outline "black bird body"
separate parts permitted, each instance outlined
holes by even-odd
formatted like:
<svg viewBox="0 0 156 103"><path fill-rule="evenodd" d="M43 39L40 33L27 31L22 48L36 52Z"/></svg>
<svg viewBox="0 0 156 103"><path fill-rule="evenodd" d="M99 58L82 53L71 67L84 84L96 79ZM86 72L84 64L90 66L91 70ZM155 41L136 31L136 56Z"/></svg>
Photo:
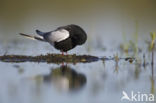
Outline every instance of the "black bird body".
<svg viewBox="0 0 156 103"><path fill-rule="evenodd" d="M57 28L56 30L48 32L42 32L38 30L36 30L36 33L41 36L42 37L41 38L34 37L35 39L39 40L48 42L57 49L61 51L62 52L66 52L74 48L78 45L81 45L85 43L87 39L87 35L83 29L80 26L72 24L71 25L63 26ZM27 35L23 34L21 35L25 36ZM30 37L29 35L26 37ZM42 38L43 38L43 40L41 39Z"/></svg>

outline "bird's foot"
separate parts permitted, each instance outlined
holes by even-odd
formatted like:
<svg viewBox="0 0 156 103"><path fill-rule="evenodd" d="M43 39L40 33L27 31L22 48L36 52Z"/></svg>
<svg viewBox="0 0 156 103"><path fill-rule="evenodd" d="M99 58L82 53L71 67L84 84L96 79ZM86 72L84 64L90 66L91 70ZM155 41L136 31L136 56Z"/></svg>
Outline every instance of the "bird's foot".
<svg viewBox="0 0 156 103"><path fill-rule="evenodd" d="M63 50L62 52L61 50L62 54L62 56L63 56L68 55L67 51L66 53L65 51L65 55L64 54Z"/></svg>
<svg viewBox="0 0 156 103"><path fill-rule="evenodd" d="M62 56L64 56L64 52L62 52Z"/></svg>

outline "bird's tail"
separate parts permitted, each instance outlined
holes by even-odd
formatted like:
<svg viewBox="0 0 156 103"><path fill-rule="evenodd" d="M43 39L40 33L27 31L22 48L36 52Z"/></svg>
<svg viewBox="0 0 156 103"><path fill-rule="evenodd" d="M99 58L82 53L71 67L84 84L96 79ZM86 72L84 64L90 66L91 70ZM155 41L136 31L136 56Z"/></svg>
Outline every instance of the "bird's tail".
<svg viewBox="0 0 156 103"><path fill-rule="evenodd" d="M47 42L42 38L44 37L37 36L33 36L21 33L19 34L21 35L28 38L33 40L37 40Z"/></svg>
<svg viewBox="0 0 156 103"><path fill-rule="evenodd" d="M46 33L39 30L36 30L36 33L41 36L42 36Z"/></svg>

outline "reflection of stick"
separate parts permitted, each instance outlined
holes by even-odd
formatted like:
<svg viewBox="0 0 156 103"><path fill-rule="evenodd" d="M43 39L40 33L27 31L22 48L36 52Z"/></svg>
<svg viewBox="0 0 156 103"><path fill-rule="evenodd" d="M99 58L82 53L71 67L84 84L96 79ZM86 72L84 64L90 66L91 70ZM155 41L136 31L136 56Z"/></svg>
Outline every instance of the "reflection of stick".
<svg viewBox="0 0 156 103"><path fill-rule="evenodd" d="M145 54L143 54L143 62L144 60L143 65L143 66L145 70L146 66Z"/></svg>
<svg viewBox="0 0 156 103"><path fill-rule="evenodd" d="M21 33L19 34L21 35L28 38L33 40L37 40L47 42L42 38L44 37L34 36L29 35Z"/></svg>
<svg viewBox="0 0 156 103"><path fill-rule="evenodd" d="M155 91L154 88L155 88L154 83L155 85L154 80L154 51L155 43L153 43L152 54L152 60L151 64L152 68L151 67L152 71L151 69L152 74L151 83L151 92L153 95Z"/></svg>
<svg viewBox="0 0 156 103"><path fill-rule="evenodd" d="M154 76L153 72L154 74L154 51L155 43L153 44L152 53L152 63L151 61L152 69L152 78Z"/></svg>

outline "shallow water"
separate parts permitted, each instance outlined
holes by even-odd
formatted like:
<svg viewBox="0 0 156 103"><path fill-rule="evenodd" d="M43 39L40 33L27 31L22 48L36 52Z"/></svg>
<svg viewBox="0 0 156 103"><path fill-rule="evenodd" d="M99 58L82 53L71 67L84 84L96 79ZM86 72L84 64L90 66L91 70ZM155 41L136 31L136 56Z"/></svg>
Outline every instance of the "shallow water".
<svg viewBox="0 0 156 103"><path fill-rule="evenodd" d="M155 69L152 70L150 57L150 53L146 53L145 58L146 59L145 64L146 64L144 67L144 60L142 54L143 53L139 53L138 58L139 61L134 61L131 63L128 61L123 60L119 60L118 63L114 60L108 60L104 61L100 60L95 62L89 63L79 63L75 64L71 63L64 64L64 67L60 64L46 63L26 62L22 63L10 63L0 62L0 94L0 103L36 103L40 102L45 103L49 103L53 102L58 103L64 102L71 103L75 102L78 103L82 102L83 103L99 103L108 102L112 103L129 102L126 100L121 101L122 93L124 90L129 96L133 90L135 94L136 93L148 93L146 94L155 93L156 84L155 81ZM24 47L22 47L23 43L18 44L19 40L14 47L13 41L8 44L12 46L10 46L5 54L23 54L32 55L43 54L41 51L47 50L53 47L49 47L47 49L44 43L39 44L29 45L35 41L30 42ZM103 51L99 49L97 53L103 52L109 55L102 55L98 57L106 56L110 58L114 56L113 54L114 52L110 50ZM87 52L82 46L82 52L78 54ZM127 57L120 52L119 57ZM95 54L94 52L90 52L85 54ZM35 50L41 50L39 51L33 51L35 45ZM119 52L121 50L115 49ZM0 48L3 48L2 44ZM40 48L41 45L44 48ZM55 49L54 52L58 52ZM6 52L1 53L1 55Z"/></svg>
<svg viewBox="0 0 156 103"><path fill-rule="evenodd" d="M80 0L76 1L70 0L47 0L43 1L37 0L2 0L0 4L0 56L9 54L30 56L45 55L48 53L60 53L48 44L27 39L20 36L19 33L34 34L36 29L43 31L50 31L55 29L56 27L71 24L76 24L81 26L88 34L87 42L83 46L79 46L68 52L68 54L85 55L91 55L99 57L115 58L115 60L107 60L103 61L101 60L89 63L64 63L64 67L60 64L41 62L33 62L13 63L0 61L0 103L78 103L125 103L133 101L121 100L124 90L130 98L132 92L137 95L138 98L141 94L154 94L156 99L156 65L156 54L154 57L154 67L152 67L151 62L152 59L151 54L148 50L149 42L151 43L150 32L156 32L156 0L103 0L99 1L93 0ZM132 62L124 60L117 59L122 58L131 57L137 59ZM130 49L128 53L122 50L122 46L125 48L129 47Z"/></svg>

